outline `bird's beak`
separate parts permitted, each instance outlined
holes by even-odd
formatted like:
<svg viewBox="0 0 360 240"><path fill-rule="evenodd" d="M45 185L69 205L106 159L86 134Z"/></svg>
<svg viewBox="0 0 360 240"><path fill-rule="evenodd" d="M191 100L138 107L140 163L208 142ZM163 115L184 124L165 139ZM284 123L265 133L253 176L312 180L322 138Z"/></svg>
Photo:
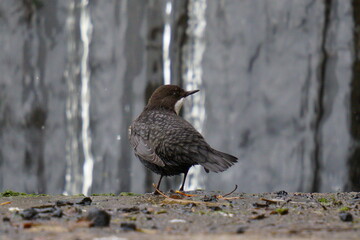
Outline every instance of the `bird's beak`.
<svg viewBox="0 0 360 240"><path fill-rule="evenodd" d="M195 90L191 91L186 91L184 97L186 97L193 94L197 92L199 92L199 90Z"/></svg>

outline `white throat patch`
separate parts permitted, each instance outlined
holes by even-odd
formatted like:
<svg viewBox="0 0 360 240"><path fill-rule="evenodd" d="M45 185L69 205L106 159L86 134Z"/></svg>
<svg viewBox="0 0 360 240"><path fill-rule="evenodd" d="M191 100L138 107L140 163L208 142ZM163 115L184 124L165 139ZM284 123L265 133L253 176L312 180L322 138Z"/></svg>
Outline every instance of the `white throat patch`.
<svg viewBox="0 0 360 240"><path fill-rule="evenodd" d="M175 111L178 116L181 109L181 107L182 107L184 102L184 98L182 98L176 102L175 107Z"/></svg>

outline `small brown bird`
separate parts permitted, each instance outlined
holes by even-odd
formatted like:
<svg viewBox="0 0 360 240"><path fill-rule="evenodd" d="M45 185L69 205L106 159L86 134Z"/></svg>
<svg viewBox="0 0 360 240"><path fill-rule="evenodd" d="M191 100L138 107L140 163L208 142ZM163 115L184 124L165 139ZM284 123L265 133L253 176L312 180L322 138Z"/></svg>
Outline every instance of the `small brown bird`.
<svg viewBox="0 0 360 240"><path fill-rule="evenodd" d="M158 190L163 176L170 176L184 173L184 178L179 191L183 191L186 178L188 171L191 166L199 164L204 167L205 171L222 172L237 162L237 158L231 155L215 150L208 144L200 133L188 122L178 115L182 106L184 98L197 92L200 90L187 91L175 85L163 85L156 89L152 95L143 111L137 119L132 124L129 128L129 138L135 154L144 165L152 171L161 175L157 187Z"/></svg>

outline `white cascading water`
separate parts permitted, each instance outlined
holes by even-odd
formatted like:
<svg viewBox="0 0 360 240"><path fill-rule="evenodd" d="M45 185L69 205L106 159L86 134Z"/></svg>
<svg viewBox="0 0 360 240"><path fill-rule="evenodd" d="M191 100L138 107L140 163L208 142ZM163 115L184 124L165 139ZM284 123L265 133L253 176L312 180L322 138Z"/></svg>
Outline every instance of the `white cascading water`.
<svg viewBox="0 0 360 240"><path fill-rule="evenodd" d="M90 113L89 109L90 105L90 81L89 58L89 48L91 40L93 26L92 25L89 13L88 0L81 0L80 21L80 33L83 49L81 59L81 102L81 120L82 124L81 135L83 151L84 155L83 176L83 180L82 193L87 196L92 185L93 177L93 173L94 159L91 150L91 138L89 122L90 122Z"/></svg>
<svg viewBox="0 0 360 240"><path fill-rule="evenodd" d="M202 132L206 114L205 109L205 93L203 89L202 74L202 60L206 45L205 46L204 36L206 25L205 11L206 9L206 0L190 0L188 9L189 19L187 33L189 41L183 50L184 52L182 61L184 62L183 77L185 85L187 90L192 90L199 89L201 90L190 98L192 99L191 106L185 107L185 117L200 133ZM188 175L185 189L189 190L204 189L206 177L202 172L204 171L202 167L198 165L191 168Z"/></svg>
<svg viewBox="0 0 360 240"><path fill-rule="evenodd" d="M66 166L65 185L64 194L68 195L80 193L82 182L81 165L79 157L79 143L77 134L78 132L78 123L79 101L77 82L77 76L80 68L78 62L76 61L78 54L76 46L77 41L76 36L76 26L75 5L75 1L70 1L69 3L68 14L66 22L67 40L67 62L64 77L66 80L67 88L66 111Z"/></svg>
<svg viewBox="0 0 360 240"><path fill-rule="evenodd" d="M171 0L166 3L165 8L165 16L164 20L165 24L164 26L163 41L163 52L162 50L163 56L163 81L164 85L171 84L171 63L170 52L171 32L171 28L172 24L171 20L172 14L172 2Z"/></svg>

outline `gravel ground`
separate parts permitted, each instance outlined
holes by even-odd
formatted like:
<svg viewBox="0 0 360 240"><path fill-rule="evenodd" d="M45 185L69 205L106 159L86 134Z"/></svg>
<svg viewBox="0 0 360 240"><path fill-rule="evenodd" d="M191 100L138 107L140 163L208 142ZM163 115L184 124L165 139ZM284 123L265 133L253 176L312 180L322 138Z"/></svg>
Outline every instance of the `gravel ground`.
<svg viewBox="0 0 360 240"><path fill-rule="evenodd" d="M193 196L185 196L181 194L168 192L163 195L156 196L152 194L114 196L106 195L86 197L80 196L22 196L0 197L0 240L15 239L82 239L103 240L148 239L318 239L360 239L360 193L288 193L284 191L273 193L250 194L240 193L233 193L229 195L217 192L192 191L187 193Z"/></svg>

